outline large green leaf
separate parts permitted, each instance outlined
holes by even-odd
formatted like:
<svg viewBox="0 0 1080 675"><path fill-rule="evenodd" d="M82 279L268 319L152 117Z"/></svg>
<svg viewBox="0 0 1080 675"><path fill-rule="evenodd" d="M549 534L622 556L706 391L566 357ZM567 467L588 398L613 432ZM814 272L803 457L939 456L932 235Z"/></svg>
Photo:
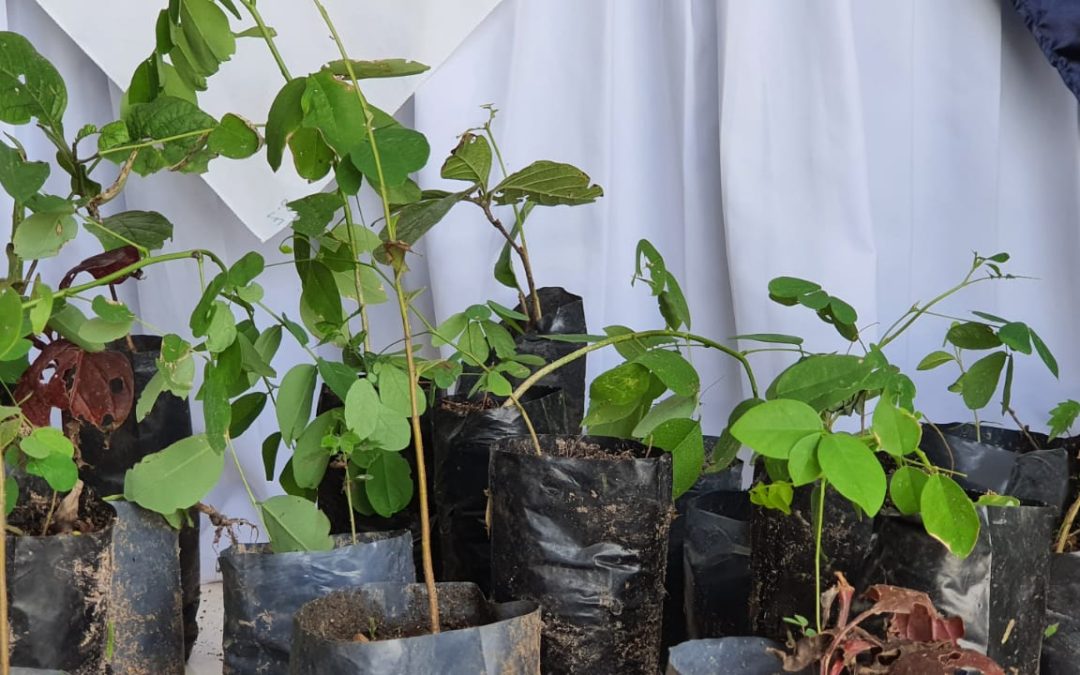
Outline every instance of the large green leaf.
<svg viewBox="0 0 1080 675"><path fill-rule="evenodd" d="M22 297L9 287L0 290L0 358L7 354L22 336L23 328Z"/></svg>
<svg viewBox="0 0 1080 675"><path fill-rule="evenodd" d="M384 127L374 130L375 141L378 148L383 179L382 183L389 187L402 185L410 173L420 170L427 162L430 152L429 141L419 132L401 127ZM379 177L371 144L366 135L353 148L349 155L353 163L369 180L378 185Z"/></svg>
<svg viewBox="0 0 1080 675"><path fill-rule="evenodd" d="M224 454L213 450L204 433L180 440L161 451L147 456L128 471L125 477L124 495L126 499L152 511L163 514L171 514L178 510L188 508L201 500L218 483L224 464Z"/></svg>
<svg viewBox="0 0 1080 675"><path fill-rule="evenodd" d="M946 335L946 341L962 349L979 350L992 349L1002 345L1002 341L989 325L976 322L965 322L952 325Z"/></svg>
<svg viewBox="0 0 1080 675"><path fill-rule="evenodd" d="M333 219L334 215L342 208L342 201L338 195L331 193L316 193L288 203L287 207L297 215L291 226L296 232L312 237L322 234Z"/></svg>
<svg viewBox="0 0 1080 675"><path fill-rule="evenodd" d="M781 399L763 402L747 409L742 415L730 428L731 434L739 441L761 455L779 459L786 459L795 445L808 436L819 434L825 430L818 412L804 403L794 400Z"/></svg>
<svg viewBox="0 0 1080 675"><path fill-rule="evenodd" d="M1059 369L1057 361L1047 346L1039 336L1034 331L1029 329L1032 342L1036 352L1049 370L1055 377L1059 377Z"/></svg>
<svg viewBox="0 0 1080 675"><path fill-rule="evenodd" d="M921 360L917 366L917 370L930 370L942 365L956 360L955 356L945 351L939 350L930 353Z"/></svg>
<svg viewBox="0 0 1080 675"><path fill-rule="evenodd" d="M380 403L370 412L375 418L374 430L369 434L367 440L372 444L385 451L396 452L408 446L412 437L411 432L410 420L394 410Z"/></svg>
<svg viewBox="0 0 1080 675"><path fill-rule="evenodd" d="M788 471L794 486L799 486L812 483L820 478L822 471L818 459L818 449L821 439L820 435L815 434L803 438L792 447L788 460Z"/></svg>
<svg viewBox="0 0 1080 675"><path fill-rule="evenodd" d="M291 135L300 128L304 118L304 112L301 102L307 86L307 78L302 77L291 80L279 91L272 104L268 114L265 130L268 163L275 172L280 167L284 150Z"/></svg>
<svg viewBox="0 0 1080 675"><path fill-rule="evenodd" d="M989 355L975 362L961 377L958 382L965 405L972 410L978 410L986 406L989 402L997 388L1001 373L1007 359L1007 352L1001 351Z"/></svg>
<svg viewBox="0 0 1080 675"><path fill-rule="evenodd" d="M366 61L354 60L349 61L352 70L351 75L359 79L404 77L419 74L429 70L428 66L419 62L397 58L373 60ZM344 60L338 60L329 63L326 68L334 75L345 78L350 77L349 69Z"/></svg>
<svg viewBox="0 0 1080 675"><path fill-rule="evenodd" d="M655 375L674 393L680 396L693 397L697 395L700 387L699 377L695 369L681 354L676 351L659 349L645 352L636 358L635 362L645 366Z"/></svg>
<svg viewBox="0 0 1080 675"><path fill-rule="evenodd" d="M141 149L132 170L145 176L166 167L174 167L185 172L200 172L205 170L207 162L214 155L206 147L206 139L217 126L216 120L189 101L171 96L161 96L150 102L132 106L126 120L129 133L132 141L153 141L155 146ZM99 140L99 151L101 155L115 162L125 161L129 151L120 151L116 146L102 147L103 135Z"/></svg>
<svg viewBox="0 0 1080 675"><path fill-rule="evenodd" d="M317 368L310 364L298 364L288 371L282 381L277 395L276 413L283 440L289 444L309 421L317 376Z"/></svg>
<svg viewBox="0 0 1080 675"><path fill-rule="evenodd" d="M924 471L908 466L903 466L896 470L891 479L889 490L889 495L895 507L904 515L910 515L920 512L922 492L929 477Z"/></svg>
<svg viewBox="0 0 1080 675"><path fill-rule="evenodd" d="M486 137L470 133L465 133L450 155L445 161L441 169L441 176L446 179L461 180L479 184L486 187L492 163L492 151Z"/></svg>
<svg viewBox="0 0 1080 675"><path fill-rule="evenodd" d="M415 244L424 235L444 218L455 205L464 199L466 193L449 193L449 194L426 198L403 207L395 213L397 220L394 234L397 240L410 245ZM381 262L388 263L389 259L385 252L378 250L377 257ZM384 240L389 240L389 231L384 227L379 236Z"/></svg>
<svg viewBox="0 0 1080 675"><path fill-rule="evenodd" d="M267 399L266 392L252 392L244 395L232 402L230 421L228 432L229 438L236 438L243 434L254 422L264 409Z"/></svg>
<svg viewBox="0 0 1080 675"><path fill-rule="evenodd" d="M857 393L872 369L866 360L850 355L828 354L818 354L806 358L794 364L782 372L770 386L767 397L771 399L791 399L804 402L818 411L825 411L845 402Z"/></svg>
<svg viewBox="0 0 1080 675"><path fill-rule="evenodd" d="M357 379L357 373L355 369L343 363L328 361L319 357L317 364L319 373L326 385L341 401L345 400L350 389Z"/></svg>
<svg viewBox="0 0 1080 675"><path fill-rule="evenodd" d="M325 514L320 511L314 503L301 497L289 495L279 495L263 501L260 506L263 521L270 539L272 549L276 553L332 550L334 544L330 534L330 523Z"/></svg>
<svg viewBox="0 0 1080 675"><path fill-rule="evenodd" d="M160 249L173 235L173 226L162 214L152 211L125 211L105 218L100 227L91 222L87 224L87 228L101 243L106 251L134 243L149 250Z"/></svg>
<svg viewBox="0 0 1080 675"><path fill-rule="evenodd" d="M13 238L15 253L24 260L47 258L57 255L64 244L75 237L78 229L75 219L71 216L63 213L49 212L33 213L20 223Z"/></svg>
<svg viewBox="0 0 1080 675"><path fill-rule="evenodd" d="M909 454L918 448L922 433L922 428L915 416L906 410L897 407L888 401L880 400L876 408L872 420L872 429L881 449L896 457L900 457Z"/></svg>
<svg viewBox="0 0 1080 675"><path fill-rule="evenodd" d="M12 124L24 124L36 118L46 126L59 129L67 103L67 92L62 77L51 63L37 52L29 41L18 33L0 32L0 121Z"/></svg>
<svg viewBox="0 0 1080 675"><path fill-rule="evenodd" d="M380 406L380 402L376 390L367 378L360 378L353 382L344 400L344 417L346 426L362 440L368 438L376 429Z"/></svg>
<svg viewBox="0 0 1080 675"><path fill-rule="evenodd" d="M673 419L661 423L653 432L651 438L653 444L671 453L673 465L673 498L677 498L691 488L700 476L704 461L704 449L700 421L688 419Z"/></svg>
<svg viewBox="0 0 1080 675"><path fill-rule="evenodd" d="M871 449L857 438L845 433L830 433L823 437L818 446L818 461L825 477L839 493L863 509L868 515L873 516L879 511L884 501L887 485L885 472Z"/></svg>
<svg viewBox="0 0 1080 675"><path fill-rule="evenodd" d="M928 534L942 542L953 554L964 559L971 553L977 541L980 527L979 517L970 499L961 487L950 477L940 474L929 476L921 492L920 503L920 510L925 528Z"/></svg>
<svg viewBox="0 0 1080 675"><path fill-rule="evenodd" d="M341 419L340 409L333 409L318 416L307 426L297 439L292 461L294 478L298 486L304 488L317 488L323 479L325 471L331 457L331 451L322 444L323 438L333 431Z"/></svg>
<svg viewBox="0 0 1080 675"><path fill-rule="evenodd" d="M232 159L244 159L258 151L260 142L258 134L250 124L242 118L229 112L222 119L219 125L210 134L208 138L208 147L213 152Z"/></svg>
<svg viewBox="0 0 1080 675"><path fill-rule="evenodd" d="M9 195L18 202L24 202L39 191L44 184L51 170L47 163L26 161L19 150L0 142L0 184Z"/></svg>
<svg viewBox="0 0 1080 675"><path fill-rule="evenodd" d="M228 61L235 51L235 37L231 30L227 16L210 0L180 0L181 25L192 48L197 49L203 46L210 52L210 56L218 62Z"/></svg>
<svg viewBox="0 0 1080 675"><path fill-rule="evenodd" d="M642 438L651 434L659 425L670 420L681 418L686 418L693 414L696 407L696 401L692 398L673 395L653 406L642 418L633 429L632 434L635 438Z"/></svg>
<svg viewBox="0 0 1080 675"><path fill-rule="evenodd" d="M333 274L327 266L318 261L306 261L297 264L302 287L301 296L301 305L311 310L310 318L314 320L315 326L309 324L309 328L321 328L320 324L337 328L344 320L341 301Z"/></svg>
<svg viewBox="0 0 1080 675"><path fill-rule="evenodd" d="M1009 322L999 328L997 334L1002 343L1016 351L1025 354L1032 354L1031 333L1029 328L1024 322Z"/></svg>
<svg viewBox="0 0 1080 675"><path fill-rule="evenodd" d="M26 466L27 473L43 478L55 492L60 492L70 491L78 480L78 468L73 459L56 454L52 454L42 459L28 459Z"/></svg>
<svg viewBox="0 0 1080 675"><path fill-rule="evenodd" d="M366 124L362 106L351 84L339 80L326 69L311 75L306 80L305 89L300 100L303 113L303 126L318 130L328 145L342 157L347 156L352 149L357 146L366 135Z"/></svg>
<svg viewBox="0 0 1080 675"><path fill-rule="evenodd" d="M413 497L413 482L409 463L397 452L380 452L375 459L367 468L369 479L364 482L365 492L369 502L378 514L387 517L405 508Z"/></svg>
<svg viewBox="0 0 1080 675"><path fill-rule="evenodd" d="M412 413L412 407L410 395L410 379L406 371L387 363L380 363L377 371L379 395L382 404L404 417L409 417ZM426 406L426 399L421 388L417 385L413 385L414 392L417 402L418 414L423 414Z"/></svg>
<svg viewBox="0 0 1080 675"><path fill-rule="evenodd" d="M568 164L544 160L539 160L508 176L492 190L498 200L503 203L527 199L543 205L575 205L591 203L603 195L603 189L599 186L591 183L590 177L578 168Z"/></svg>

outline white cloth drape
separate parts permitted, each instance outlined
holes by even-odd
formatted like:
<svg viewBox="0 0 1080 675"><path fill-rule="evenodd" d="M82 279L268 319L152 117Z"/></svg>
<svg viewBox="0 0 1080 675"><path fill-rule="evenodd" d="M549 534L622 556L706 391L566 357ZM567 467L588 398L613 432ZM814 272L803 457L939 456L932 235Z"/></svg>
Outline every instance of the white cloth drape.
<svg viewBox="0 0 1080 675"><path fill-rule="evenodd" d="M404 115L430 138L434 157L419 181L437 187L439 165L460 132L483 121L482 103L501 109L495 126L510 168L541 158L573 162L588 171L607 193L595 206L535 210L528 229L539 282L581 292L593 333L614 322L644 328L661 322L647 289L630 287L634 247L642 236L656 243L687 290L696 332L716 337L766 331L806 334L815 350L847 347L808 311L782 307L766 300L767 279L784 273L814 279L856 307L869 340L916 300L925 300L962 278L974 249L985 254L1009 251L1012 271L1039 278L977 285L941 310L959 316L974 308L1029 322L1058 355L1063 374L1057 383L1032 356L1018 363L1014 404L1022 420L1039 428L1055 401L1080 396L1077 321L1070 307L1079 283L1070 272L1080 249L1080 219L1077 105L1007 2L992 0L791 3L739 0L631 1L505 0L421 87ZM416 285L430 285L428 309L440 318L487 297L513 302L489 274L501 241L478 214L461 205L429 235L413 263ZM198 178L165 176L132 182L122 207L159 209L178 226L172 247L209 246L233 260L252 247L274 258L274 242L262 246ZM113 117L118 93L41 11L21 1L9 1L6 25L29 35L67 76L73 93L69 120L104 122ZM138 284L141 316L158 329L183 332L198 282L193 267L172 266ZM696 353L705 388L702 415L706 432L719 433L731 405L748 393L736 367L714 354ZM938 420L968 419L958 397L945 391L955 372L918 373L918 406ZM908 371L939 344L948 321L931 317L889 348L894 361ZM275 490L262 482L258 442L275 427L269 414L239 442L244 466L260 497ZM295 313L297 285L289 266L274 268L264 285L279 308ZM232 467L211 500L229 514L252 515ZM787 361L777 354L755 357L762 386ZM379 341L388 342L399 333L392 311L376 316ZM591 356L592 375L616 362L614 354ZM299 352L289 347L274 364L282 373ZM277 87L277 72L266 71L266 87ZM44 145L27 146L45 157Z"/></svg>

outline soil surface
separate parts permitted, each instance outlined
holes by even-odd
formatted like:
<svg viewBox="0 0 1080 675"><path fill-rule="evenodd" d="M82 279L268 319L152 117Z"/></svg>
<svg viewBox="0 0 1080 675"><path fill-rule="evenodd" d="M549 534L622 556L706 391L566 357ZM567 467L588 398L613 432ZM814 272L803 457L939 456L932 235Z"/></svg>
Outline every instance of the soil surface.
<svg viewBox="0 0 1080 675"><path fill-rule="evenodd" d="M444 410L459 416L465 416L471 413L480 412L492 409L499 407L500 403L495 399L485 395L482 399L469 399L454 397L442 398L439 403L440 410Z"/></svg>
<svg viewBox="0 0 1080 675"><path fill-rule="evenodd" d="M61 507L61 503L65 495L51 492L44 484L31 486L22 481L18 503L7 519L8 524L16 528L28 536L44 536L77 532L85 534L101 531L109 526L115 518L115 511L103 501L98 499L91 488L84 486L80 495L78 512L73 520L57 517Z"/></svg>

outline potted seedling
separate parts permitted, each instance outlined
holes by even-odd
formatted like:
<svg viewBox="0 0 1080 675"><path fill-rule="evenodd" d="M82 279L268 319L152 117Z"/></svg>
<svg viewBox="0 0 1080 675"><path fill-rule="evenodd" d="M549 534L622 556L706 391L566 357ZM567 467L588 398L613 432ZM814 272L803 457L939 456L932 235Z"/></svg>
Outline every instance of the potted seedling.
<svg viewBox="0 0 1080 675"><path fill-rule="evenodd" d="M810 625L821 632L820 581L823 570L859 573L865 563L868 578L927 591L940 604L946 592L918 572L924 567L911 558L927 559L925 570L942 578L944 569L981 578L983 596L1029 573L1033 582L1013 588L1008 607L1038 607L1045 601L1038 580L1046 568L1040 540L1052 526L1052 509L1019 505L1019 500L993 495L978 497L979 509L948 471L935 466L920 448L923 432L914 404L915 384L888 361L883 349L944 299L977 282L1008 277L998 270L1002 255L986 258L977 255L962 281L927 303L917 303L859 356L844 354L808 354L779 375L767 390L766 400L747 410L731 427L732 435L763 457L770 480L754 486L751 499L762 508L755 516L752 534L753 606L756 630L779 636L784 633L784 620L796 614L818 617ZM1024 617L1041 616L1041 611L1000 612L992 611L975 616L966 611L970 640L987 648L1002 664L1028 673L1037 661L1041 627L1034 631ZM811 282L781 277L770 282L770 295L779 302L810 307L852 342L858 340L855 312ZM1023 560L1003 555L1003 541L1017 533L1030 537L1032 554ZM869 522L882 509L887 493L896 512L879 519L878 546L870 552ZM838 419L858 413L860 430L852 433L833 430ZM988 563L992 554L995 573L986 578L968 571ZM863 413L866 404L878 399L869 420ZM795 517L769 516L769 508ZM967 609L944 605L948 611Z"/></svg>

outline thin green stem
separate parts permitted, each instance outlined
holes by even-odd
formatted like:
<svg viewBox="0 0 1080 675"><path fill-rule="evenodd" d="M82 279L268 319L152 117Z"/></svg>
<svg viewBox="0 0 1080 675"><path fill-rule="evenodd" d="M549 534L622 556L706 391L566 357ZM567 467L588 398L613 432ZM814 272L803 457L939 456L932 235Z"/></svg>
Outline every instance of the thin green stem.
<svg viewBox="0 0 1080 675"><path fill-rule="evenodd" d="M365 352L371 352L372 348L369 320L362 284L358 249L357 249L353 230L354 224L351 206L347 196L343 191L339 190L339 194L344 206L344 214L348 239L348 243L353 260L357 264L353 264L353 277L364 337L363 341Z"/></svg>
<svg viewBox="0 0 1080 675"><path fill-rule="evenodd" d="M87 158L87 161L101 157L122 152L128 152L155 145L209 134L214 131L215 127L187 132L157 139L153 139L139 143L117 146L100 151L98 154Z"/></svg>
<svg viewBox="0 0 1080 675"><path fill-rule="evenodd" d="M357 529L353 504L352 489L352 479L349 473L348 462L346 459L344 470L343 485L346 495L347 506L349 511L349 515L351 542L355 546L358 542Z"/></svg>
<svg viewBox="0 0 1080 675"><path fill-rule="evenodd" d="M251 15L253 19L256 23L264 40L268 47L282 75L287 82L292 80L290 73L276 45L267 25L256 7L254 0L240 0L241 2Z"/></svg>
<svg viewBox="0 0 1080 675"><path fill-rule="evenodd" d="M898 337L923 315L936 305L962 289L980 282L994 279L998 277L987 276L976 279L971 278L979 266L973 266L961 282L955 286L943 292L921 307L915 306L903 315L886 330L878 344L878 348L883 348ZM905 317L910 317L905 323Z"/></svg>
<svg viewBox="0 0 1080 675"><path fill-rule="evenodd" d="M825 498L828 485L827 479L822 478L819 485L819 492L818 500L815 506L814 524L815 528L815 611L817 631L820 635L823 629L823 621L821 604L822 590L821 563L823 555L822 540L825 503Z"/></svg>
<svg viewBox="0 0 1080 675"><path fill-rule="evenodd" d="M289 329L288 324L284 318L266 305L260 300L254 304L261 309L272 318L292 335L292 331ZM296 340L297 344L306 351L313 361L318 362L318 356L305 344L294 336Z"/></svg>
<svg viewBox="0 0 1080 675"><path fill-rule="evenodd" d="M679 331L659 329L612 336L589 344L540 368L522 382L513 393L516 398L520 397L545 376L593 351L609 346L632 340L656 337L671 337L678 338L720 351L737 360L742 366L748 380L753 398L759 397L756 380L749 362L742 353L702 336Z"/></svg>
<svg viewBox="0 0 1080 675"><path fill-rule="evenodd" d="M10 671L9 636L10 630L9 625L7 587L7 572L6 567L7 555L6 538L7 526L6 509L0 508L0 674L9 675ZM2 453L0 453L0 505L6 505L6 465Z"/></svg>

